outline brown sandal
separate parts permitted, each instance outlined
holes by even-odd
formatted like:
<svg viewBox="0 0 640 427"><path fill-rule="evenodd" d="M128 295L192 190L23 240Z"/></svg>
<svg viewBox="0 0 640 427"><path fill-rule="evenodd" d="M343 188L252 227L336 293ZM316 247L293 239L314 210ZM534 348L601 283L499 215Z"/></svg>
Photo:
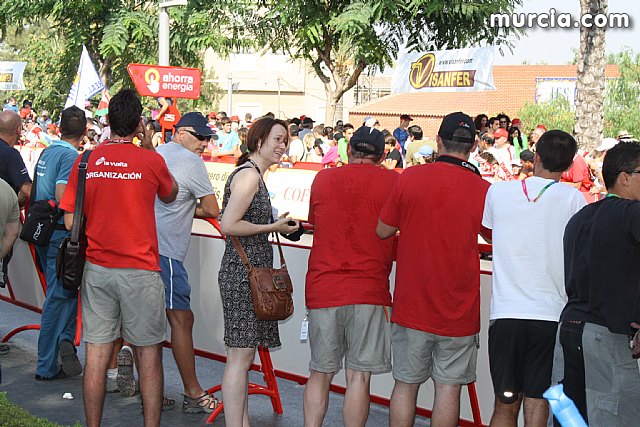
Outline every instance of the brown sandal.
<svg viewBox="0 0 640 427"><path fill-rule="evenodd" d="M184 397L182 409L184 413L194 414L199 413L211 413L219 406L221 402L213 395L205 392L202 396L197 397L193 398L185 395L183 395Z"/></svg>

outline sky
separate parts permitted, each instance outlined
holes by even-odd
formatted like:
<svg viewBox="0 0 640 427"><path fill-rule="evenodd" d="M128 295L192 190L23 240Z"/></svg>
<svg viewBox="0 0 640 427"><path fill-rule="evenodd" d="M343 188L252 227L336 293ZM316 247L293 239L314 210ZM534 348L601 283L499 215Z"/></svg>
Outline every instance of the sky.
<svg viewBox="0 0 640 427"><path fill-rule="evenodd" d="M504 48L504 57L496 50L494 65L521 64L525 61L531 64L566 64L572 61L574 55L572 48L579 49L579 29L549 28L530 28L518 39L511 40L514 45L513 52L509 52L508 48ZM628 13L632 27L624 29L617 29L607 28L605 35L607 53L620 52L625 45L640 54L640 1L634 0L609 0L609 13ZM533 13L543 13L555 9L556 16L562 13L571 13L573 17L578 17L580 10L579 0L524 0L522 6L516 12Z"/></svg>

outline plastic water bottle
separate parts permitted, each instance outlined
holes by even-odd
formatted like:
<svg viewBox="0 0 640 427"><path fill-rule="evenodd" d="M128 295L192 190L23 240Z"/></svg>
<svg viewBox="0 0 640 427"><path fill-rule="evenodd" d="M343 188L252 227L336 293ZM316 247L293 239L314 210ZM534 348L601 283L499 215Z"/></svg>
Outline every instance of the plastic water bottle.
<svg viewBox="0 0 640 427"><path fill-rule="evenodd" d="M560 424L564 427L588 427L574 403L564 392L562 383L549 388L543 395L549 402L552 411Z"/></svg>

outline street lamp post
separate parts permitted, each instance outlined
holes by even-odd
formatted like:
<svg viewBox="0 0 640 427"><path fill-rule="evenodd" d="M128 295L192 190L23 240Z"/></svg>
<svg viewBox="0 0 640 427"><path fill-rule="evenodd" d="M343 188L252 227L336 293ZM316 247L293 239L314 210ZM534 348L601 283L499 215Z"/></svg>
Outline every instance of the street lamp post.
<svg viewBox="0 0 640 427"><path fill-rule="evenodd" d="M175 6L185 6L188 4L188 0L172 0L168 1L159 2L159 25L158 34L159 44L158 65L163 66L169 66L169 48L170 44L169 39L169 16L167 10L167 8Z"/></svg>

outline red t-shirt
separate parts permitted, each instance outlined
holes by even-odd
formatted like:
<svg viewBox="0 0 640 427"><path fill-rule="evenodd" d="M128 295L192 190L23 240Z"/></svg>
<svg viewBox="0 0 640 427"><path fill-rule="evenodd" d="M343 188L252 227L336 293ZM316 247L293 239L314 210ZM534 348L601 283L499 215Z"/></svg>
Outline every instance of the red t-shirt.
<svg viewBox="0 0 640 427"><path fill-rule="evenodd" d="M594 195L590 193L590 189L593 185L590 172L589 167L583 157L579 154L577 154L574 159L572 166L566 171L562 175L561 181L574 183L581 182L579 190L583 195L588 203L592 203L596 200Z"/></svg>
<svg viewBox="0 0 640 427"><path fill-rule="evenodd" d="M169 105L165 113L158 120L162 127L166 130L173 130L175 126L180 119L181 116L179 110L174 105Z"/></svg>
<svg viewBox="0 0 640 427"><path fill-rule="evenodd" d="M350 164L340 168L325 169L319 172L313 182L311 189L308 222L315 224L314 239L309 258L305 290L307 307L313 309L358 304L391 305L391 296L389 290L389 275L392 267L393 247L392 238L385 241L378 238L375 231L379 214L399 175L395 172L367 164Z"/></svg>
<svg viewBox="0 0 640 427"><path fill-rule="evenodd" d="M380 216L381 222L400 229L398 244L392 321L405 327L445 336L468 336L480 332L480 279L477 235L480 231L485 197L490 184L474 173L456 165L436 162L407 169L399 178L395 188L385 204Z"/></svg>
<svg viewBox="0 0 640 427"><path fill-rule="evenodd" d="M88 243L86 257L88 261L101 266L111 268L130 268L159 271L159 261L154 206L156 195L164 197L170 194L172 187L172 179L164 160L159 154L137 147L132 144L103 144L94 150L89 159L85 186L84 213L86 220L86 232ZM74 211L77 186L79 155L71 172L68 183L59 207L68 212Z"/></svg>

